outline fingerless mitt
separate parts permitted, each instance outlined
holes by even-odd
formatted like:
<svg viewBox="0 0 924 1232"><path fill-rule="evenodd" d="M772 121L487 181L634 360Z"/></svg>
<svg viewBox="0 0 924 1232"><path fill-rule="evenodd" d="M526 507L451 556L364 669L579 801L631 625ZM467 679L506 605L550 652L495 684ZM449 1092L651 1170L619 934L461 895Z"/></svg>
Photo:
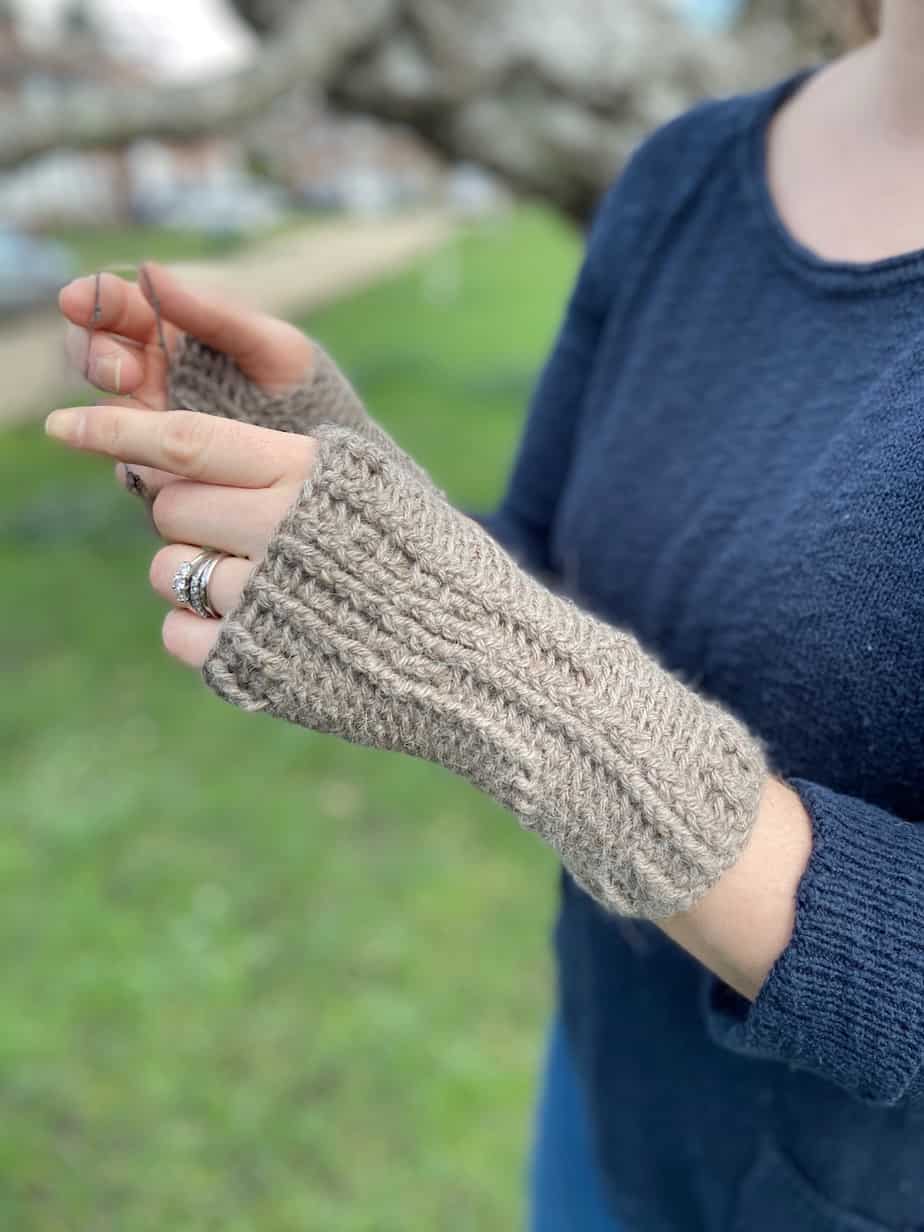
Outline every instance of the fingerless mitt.
<svg viewBox="0 0 924 1232"><path fill-rule="evenodd" d="M476 523L457 511L378 439L337 426L318 427L319 449L311 477L276 533L204 667L204 679L222 698L246 710L261 711L355 743L403 752L441 764L491 795L554 848L575 878L606 908L629 916L662 918L691 907L738 858L752 831L767 770L760 745L733 716L688 689L644 652L634 638L597 620L535 582Z"/></svg>
<svg viewBox="0 0 924 1232"><path fill-rule="evenodd" d="M245 375L230 356L211 347L190 335L185 335L171 363L168 398L170 406L241 421L279 431L310 435L322 424L336 424L350 429L374 443L427 483L432 482L427 475L370 416L349 380L323 348L314 342L314 362L304 382L293 389L278 393L267 392Z"/></svg>

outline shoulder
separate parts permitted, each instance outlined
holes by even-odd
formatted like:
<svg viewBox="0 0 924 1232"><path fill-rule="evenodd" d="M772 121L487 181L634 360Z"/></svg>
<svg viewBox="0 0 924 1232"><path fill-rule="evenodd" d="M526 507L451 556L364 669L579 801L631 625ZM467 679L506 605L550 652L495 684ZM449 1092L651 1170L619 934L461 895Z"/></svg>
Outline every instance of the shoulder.
<svg viewBox="0 0 924 1232"><path fill-rule="evenodd" d="M770 114L797 85L803 73L761 91L703 101L659 128L640 143L607 193L600 212L619 199L627 203L641 198L647 206L665 199L669 201L682 196L713 170L717 161L727 157L741 135Z"/></svg>
<svg viewBox="0 0 924 1232"><path fill-rule="evenodd" d="M732 165L741 137L775 108L797 84L802 74L759 92L705 100L658 129L640 143L600 202L588 239L588 262L606 271L641 262L656 239L689 204L703 185L710 183L726 163Z"/></svg>

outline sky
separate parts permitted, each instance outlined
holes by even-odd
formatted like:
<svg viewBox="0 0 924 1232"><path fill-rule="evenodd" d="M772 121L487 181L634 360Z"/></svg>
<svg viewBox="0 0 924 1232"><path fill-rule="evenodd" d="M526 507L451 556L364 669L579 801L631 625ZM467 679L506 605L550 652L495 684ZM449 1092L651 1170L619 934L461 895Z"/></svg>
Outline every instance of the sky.
<svg viewBox="0 0 924 1232"><path fill-rule="evenodd" d="M679 0L681 9L686 11L698 22L707 26L716 26L720 27L736 15L737 11L742 8L742 0Z"/></svg>
<svg viewBox="0 0 924 1232"><path fill-rule="evenodd" d="M113 43L113 49L154 64L166 76L188 78L220 72L245 60L252 43L250 37L229 13L222 0L94 0L94 7L104 21ZM67 0L18 0L21 13L28 26L37 35L50 26Z"/></svg>

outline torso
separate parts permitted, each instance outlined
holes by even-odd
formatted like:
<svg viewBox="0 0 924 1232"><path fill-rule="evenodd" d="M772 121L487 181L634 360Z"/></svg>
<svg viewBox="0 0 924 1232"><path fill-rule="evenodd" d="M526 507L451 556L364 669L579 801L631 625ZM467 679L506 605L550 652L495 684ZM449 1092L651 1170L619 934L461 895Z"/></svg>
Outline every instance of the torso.
<svg viewBox="0 0 924 1232"><path fill-rule="evenodd" d="M832 163L819 164L817 191L789 206L786 185L806 153L788 145L785 109L772 129L767 177L767 101L745 100L686 123L657 151L649 204L632 201L623 222L647 221L601 273L615 292L580 412L572 462L551 531L550 560L569 592L609 622L629 628L671 669L736 712L764 739L775 770L882 807L909 821L924 821L924 253L924 209L893 244L885 229L871 248L851 247L849 210L832 253L821 244L824 194ZM627 1224L656 1228L725 1228L737 1181L763 1135L774 1134L800 1171L846 1208L886 1212L895 1227L920 1218L920 1162L924 1128L903 1112L859 1103L839 1088L785 1065L740 1057L713 1042L708 1009L717 984L655 929L616 921L568 883L558 936L562 1001L577 1064L592 1101L597 1148ZM788 105L810 107L822 74ZM728 117L741 115L742 129L730 138ZM880 1194L880 1178L888 1173L899 1180ZM817 1226L807 1208L799 1227Z"/></svg>

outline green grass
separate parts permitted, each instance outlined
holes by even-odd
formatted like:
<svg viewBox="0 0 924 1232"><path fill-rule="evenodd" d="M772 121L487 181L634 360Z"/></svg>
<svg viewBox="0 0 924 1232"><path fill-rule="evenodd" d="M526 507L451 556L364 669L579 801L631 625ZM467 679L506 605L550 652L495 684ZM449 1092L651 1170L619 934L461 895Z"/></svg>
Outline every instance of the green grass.
<svg viewBox="0 0 924 1232"><path fill-rule="evenodd" d="M200 231L143 226L103 227L78 227L55 228L48 236L67 246L74 255L82 275L117 265L136 265L145 260L166 262L203 260L229 254L241 247L238 241L211 238Z"/></svg>
<svg viewBox="0 0 924 1232"><path fill-rule="evenodd" d="M428 765L354 748L225 707L159 650L160 605L146 588L146 564L156 546L133 499L115 487L109 468L55 448L31 425L0 436L0 562L6 599L0 654L0 957L4 992L0 1031L0 1228L28 1232L201 1232L403 1232L435 1228L507 1232L517 1226L536 1068L551 993L547 933L554 907L554 861L500 811L464 784ZM488 505L500 492L531 383L550 339L576 263L576 241L542 214L526 212L474 232L416 270L302 322L341 358L381 418L463 505Z"/></svg>

